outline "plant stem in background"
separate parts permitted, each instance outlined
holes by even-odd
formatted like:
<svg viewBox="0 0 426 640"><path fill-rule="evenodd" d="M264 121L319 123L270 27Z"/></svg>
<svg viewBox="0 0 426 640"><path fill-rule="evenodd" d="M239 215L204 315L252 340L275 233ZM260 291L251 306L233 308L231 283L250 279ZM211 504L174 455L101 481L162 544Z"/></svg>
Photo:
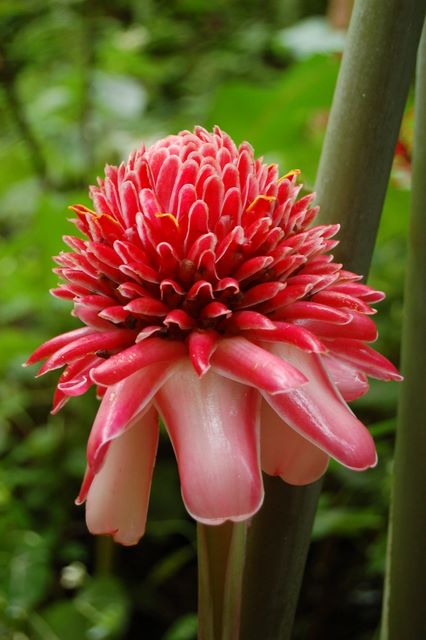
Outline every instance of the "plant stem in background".
<svg viewBox="0 0 426 640"><path fill-rule="evenodd" d="M340 243L335 252L337 258L345 263L345 267L367 275L384 200L402 115L415 64L416 53L426 10L426 0L390 0L384 3L358 0L355 4L319 167L316 188L318 202L321 206L318 223L341 223Z"/></svg>
<svg viewBox="0 0 426 640"><path fill-rule="evenodd" d="M408 257L405 290L405 308L402 347L402 371L406 378L401 390L394 465L392 507L389 538L388 561L385 592L382 640L398 640L402 638L426 638L426 618L424 609L426 600L426 545L425 541L426 525L426 431L425 408L426 374L426 251L426 79L426 30L425 26L419 50L416 87L411 214L408 243Z"/></svg>
<svg viewBox="0 0 426 640"><path fill-rule="evenodd" d="M83 157L82 176L88 171L92 169L94 162L94 144L92 132L92 113L93 71L95 67L96 59L96 22L93 15L93 8L89 3L85 3L82 7L81 34L80 36L82 44L81 51L81 97L79 113L79 123L80 143Z"/></svg>
<svg viewBox="0 0 426 640"><path fill-rule="evenodd" d="M237 523L227 522L219 526L209 526L197 523L197 532L199 576L198 636L200 640L238 640L239 636L241 595L246 538L246 523Z"/></svg>
<svg viewBox="0 0 426 640"><path fill-rule="evenodd" d="M265 502L249 531L247 549L247 562L244 580L244 611L241 623L241 638L261 638L278 640L290 637L292 625L310 541L311 532L321 486L321 481L307 487L293 487L274 477L264 476L265 488ZM252 629L257 617L263 622L257 624L257 630ZM250 611L248 607L249 603L254 608ZM264 632L260 632L263 623Z"/></svg>
<svg viewBox="0 0 426 640"><path fill-rule="evenodd" d="M48 175L47 166L43 151L32 128L25 112L25 108L20 98L18 91L15 70L7 67L7 53L0 45L0 83L3 87L5 99L10 115L11 119L14 123L17 131L26 147L28 152L28 156L34 172L43 188L49 188L50 184Z"/></svg>
<svg viewBox="0 0 426 640"><path fill-rule="evenodd" d="M402 115L415 64L416 51L426 8L426 0L390 0L386 3L358 0L355 5L328 126L317 178L317 199L321 207L319 224L339 222L342 227L337 255L348 268L367 274L370 263ZM274 478L266 482L266 505L254 518L248 533L246 568L243 588L241 640L285 640L290 638L320 484L316 483L303 488L291 487ZM288 560L294 554L294 562ZM277 566L282 572L279 578Z"/></svg>
<svg viewBox="0 0 426 640"><path fill-rule="evenodd" d="M112 538L108 536L98 536L95 541L95 572L97 576L110 576L113 570L115 546Z"/></svg>

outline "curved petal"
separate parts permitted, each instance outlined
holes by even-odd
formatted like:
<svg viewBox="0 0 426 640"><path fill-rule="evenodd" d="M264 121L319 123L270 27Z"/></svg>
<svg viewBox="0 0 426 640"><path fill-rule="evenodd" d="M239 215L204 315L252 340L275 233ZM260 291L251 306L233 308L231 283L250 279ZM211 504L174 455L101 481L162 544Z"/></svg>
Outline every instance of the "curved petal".
<svg viewBox="0 0 426 640"><path fill-rule="evenodd" d="M112 386L108 387L103 398L94 422L88 442L87 452L88 462L91 469L96 472L102 462L106 449L106 445L112 440L120 436L131 427L135 418L139 419L158 389L172 371L170 365L162 363L146 367Z"/></svg>
<svg viewBox="0 0 426 640"><path fill-rule="evenodd" d="M326 352L326 348L314 334L306 329L295 324L291 323L276 321L273 329L263 330L256 330L247 332L247 337L269 342L283 342L292 344L303 350L310 352L322 353Z"/></svg>
<svg viewBox="0 0 426 640"><path fill-rule="evenodd" d="M354 311L350 322L343 324L337 324L320 320L297 320L296 323L311 331L321 338L327 338L331 339L338 338L356 339L368 342L374 342L377 338L378 334L376 326L372 318Z"/></svg>
<svg viewBox="0 0 426 640"><path fill-rule="evenodd" d="M59 335L45 342L34 351L23 365L25 367L36 363L43 359L48 357L65 346L84 336L87 336L95 333L93 328L89 327L82 327Z"/></svg>
<svg viewBox="0 0 426 640"><path fill-rule="evenodd" d="M94 534L111 534L115 541L125 545L135 545L144 535L153 469L157 450L159 429L156 411L152 407L135 425L120 437L111 442L103 466L93 478L89 488L86 503L86 520L89 531Z"/></svg>
<svg viewBox="0 0 426 640"><path fill-rule="evenodd" d="M109 331L98 331L85 334L54 352L45 362L35 377L39 377L47 372L61 367L74 361L78 358L93 354L100 350L114 350L124 348L133 342L135 337L135 332L127 329L116 329Z"/></svg>
<svg viewBox="0 0 426 640"><path fill-rule="evenodd" d="M340 359L340 358L329 353L323 357L323 362L332 380L341 394L345 401L350 402L364 395L368 391L369 387L367 376L359 370L353 365Z"/></svg>
<svg viewBox="0 0 426 640"><path fill-rule="evenodd" d="M296 368L289 363L274 355L267 349L256 345L242 337L234 337L228 339L224 339L219 342L211 360L212 369L228 378L263 390L271 394L280 394L307 382L307 378Z"/></svg>
<svg viewBox="0 0 426 640"><path fill-rule="evenodd" d="M331 381L319 355L307 353L290 345L276 344L269 347L273 353L290 362L303 372L309 380L308 384L283 394L273 395L264 393L264 397L287 424L347 467L360 470L375 466L377 458L373 440L368 431L347 406Z"/></svg>
<svg viewBox="0 0 426 640"><path fill-rule="evenodd" d="M393 364L385 357L361 341L352 339L335 339L326 341L327 345L334 354L338 357L357 367L369 376L383 380L403 381L403 378Z"/></svg>
<svg viewBox="0 0 426 640"><path fill-rule="evenodd" d="M159 363L171 363L175 361L186 353L186 348L182 342L173 340L167 340L156 337L150 337L129 347L112 356L91 371L91 378L95 383L105 385L111 385L120 381L134 373L140 369L152 364Z"/></svg>
<svg viewBox="0 0 426 640"><path fill-rule="evenodd" d="M322 304L310 301L297 301L283 308L279 313L280 318L284 320L294 320L307 319L324 321L339 324L347 324L351 319L350 313Z"/></svg>
<svg viewBox="0 0 426 640"><path fill-rule="evenodd" d="M156 394L155 403L165 423L174 447L179 469L183 499L190 514L199 521L208 524L220 524L226 520L241 521L253 515L261 506L263 499L263 487L258 454L258 418L260 397L255 390L228 380L210 370L201 379L197 376L188 358L180 363L170 377Z"/></svg>
<svg viewBox="0 0 426 640"><path fill-rule="evenodd" d="M261 413L261 462L263 471L270 475L279 476L289 484L298 486L310 484L320 478L325 472L328 466L329 456L317 446L308 441L287 425L267 403L263 401Z"/></svg>
<svg viewBox="0 0 426 640"><path fill-rule="evenodd" d="M204 331L194 331L189 335L188 342L188 352L193 366L198 375L201 376L205 374L210 367L210 358L214 351L218 339L218 335L215 331L209 330Z"/></svg>

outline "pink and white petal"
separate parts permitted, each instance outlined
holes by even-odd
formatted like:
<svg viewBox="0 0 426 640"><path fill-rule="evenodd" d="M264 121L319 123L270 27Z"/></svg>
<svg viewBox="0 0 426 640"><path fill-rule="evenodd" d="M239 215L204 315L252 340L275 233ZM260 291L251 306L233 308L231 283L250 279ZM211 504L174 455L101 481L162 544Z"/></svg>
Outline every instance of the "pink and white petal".
<svg viewBox="0 0 426 640"><path fill-rule="evenodd" d="M299 370L286 361L270 352L271 348L263 348L242 337L235 337L224 339L219 342L211 359L211 363L213 370L228 378L263 390L271 394L280 394L303 384L308 380Z"/></svg>
<svg viewBox="0 0 426 640"><path fill-rule="evenodd" d="M131 375L140 369L152 364L161 363L167 363L171 364L176 361L186 353L186 348L182 342L173 340L166 340L156 337L149 337L144 340L135 344L128 348L112 356L97 367L91 371L91 378L95 383L107 386L112 385L122 380Z"/></svg>
<svg viewBox="0 0 426 640"><path fill-rule="evenodd" d="M297 324L303 326L317 335L321 338L326 338L333 339L338 338L355 339L373 343L377 338L378 334L376 326L371 317L355 312L353 312L351 321L345 324L339 324L317 320L296 320Z"/></svg>
<svg viewBox="0 0 426 640"><path fill-rule="evenodd" d="M326 471L330 457L318 447L289 427L266 402L262 402L261 415L261 462L263 471L270 475L279 476L289 484L299 486L309 484L319 479Z"/></svg>
<svg viewBox="0 0 426 640"><path fill-rule="evenodd" d="M273 330L255 330L247 332L247 337L251 339L269 342L282 342L289 343L303 350L310 352L322 353L326 352L326 348L318 338L310 331L293 323L275 321Z"/></svg>
<svg viewBox="0 0 426 640"><path fill-rule="evenodd" d="M51 355L65 346L84 336L87 336L95 333L92 327L80 327L82 328L75 329L59 335L45 342L36 349L24 364L23 366L29 366Z"/></svg>
<svg viewBox="0 0 426 640"><path fill-rule="evenodd" d="M87 455L90 468L96 472L102 463L108 443L112 440L122 436L124 432L132 426L134 420L141 417L159 388L164 382L173 369L169 364L160 363L148 366L112 386L108 387L103 398L90 433L87 449Z"/></svg>
<svg viewBox="0 0 426 640"><path fill-rule="evenodd" d="M364 395L368 391L369 387L367 376L363 373L355 366L329 353L323 357L323 362L331 378L345 401L350 402Z"/></svg>
<svg viewBox="0 0 426 640"><path fill-rule="evenodd" d="M327 340L327 345L336 356L350 363L358 368L369 376L383 380L388 380L401 381L403 378L393 364L385 357L370 347L359 340L345 339Z"/></svg>
<svg viewBox="0 0 426 640"><path fill-rule="evenodd" d="M310 354L290 345L276 344L269 347L272 352L300 369L309 380L307 384L284 394L273 395L264 393L265 399L285 422L304 437L349 468L360 470L375 466L377 458L373 439L364 425L359 421L348 407L332 382L318 354Z"/></svg>
<svg viewBox="0 0 426 640"><path fill-rule="evenodd" d="M204 375L210 367L210 359L214 351L219 336L214 330L206 330L204 331L194 331L189 335L188 342L188 353L195 371L200 376Z"/></svg>
<svg viewBox="0 0 426 640"><path fill-rule="evenodd" d="M310 301L297 301L280 310L277 314L284 320L294 320L307 319L323 321L339 324L347 324L351 319L350 313L325 305Z"/></svg>
<svg viewBox="0 0 426 640"><path fill-rule="evenodd" d="M98 331L85 334L69 343L64 346L49 357L42 366L36 376L39 377L47 372L61 367L82 357L93 354L100 350L105 351L113 351L127 347L134 341L135 335L134 331L127 329L115 329L110 331Z"/></svg>
<svg viewBox="0 0 426 640"><path fill-rule="evenodd" d="M188 511L196 520L208 524L219 524L227 520L242 521L255 514L263 502L263 487L259 459L259 409L260 397L256 390L228 380L210 370L201 378L197 377L189 358L180 363L156 395L155 404L165 423L174 447L179 469L183 499Z"/></svg>
<svg viewBox="0 0 426 640"><path fill-rule="evenodd" d="M159 431L157 413L152 407L137 423L120 437L111 442L103 465L98 473L93 477L86 499L86 520L89 531L94 534L111 534L115 541L125 545L136 545L143 535L145 530L151 483L157 448Z"/></svg>

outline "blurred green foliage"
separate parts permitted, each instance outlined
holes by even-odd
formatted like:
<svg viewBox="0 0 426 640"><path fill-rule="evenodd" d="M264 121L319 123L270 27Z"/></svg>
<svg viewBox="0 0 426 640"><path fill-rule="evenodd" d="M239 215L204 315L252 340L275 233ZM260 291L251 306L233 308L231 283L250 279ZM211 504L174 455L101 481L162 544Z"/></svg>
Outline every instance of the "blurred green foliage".
<svg viewBox="0 0 426 640"><path fill-rule="evenodd" d="M80 201L88 204L87 183L93 183L103 164L118 162L140 143L184 127L218 124L238 141L248 139L268 161L278 161L283 172L300 167L305 185L312 188L339 64L338 54L302 55L286 44L285 28L314 13L321 29L326 2L310 0L219 0L216 4L200 0L117 0L108 3L92 0L2 0L0 8L0 436L0 637L5 640L144 639L190 640L196 637L196 567L194 526L183 509L172 449L166 438L162 438L152 492L147 535L138 547L126 550L86 534L83 510L73 506L85 465L85 443L96 408L94 397L78 398L54 418L48 417L55 375L34 383L33 372L20 367L33 348L46 338L76 326L67 304L49 297L47 290L55 284L50 257L62 249L61 235L70 232L66 206ZM360 475L333 464L325 480L294 638L320 639L326 637L360 640L372 637L379 619L397 390L395 384L373 383L370 394L357 402L356 411L375 433L380 459L378 468ZM396 364L398 359L409 190L399 171L390 185L371 275L373 285L388 292L379 314L380 347Z"/></svg>

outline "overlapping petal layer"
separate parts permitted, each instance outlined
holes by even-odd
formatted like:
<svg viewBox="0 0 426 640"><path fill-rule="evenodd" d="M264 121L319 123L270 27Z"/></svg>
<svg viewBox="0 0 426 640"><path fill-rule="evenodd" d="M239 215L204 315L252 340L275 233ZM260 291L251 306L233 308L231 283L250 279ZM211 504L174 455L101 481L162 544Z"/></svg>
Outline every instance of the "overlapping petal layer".
<svg viewBox="0 0 426 640"><path fill-rule="evenodd" d="M329 457L326 453L287 425L267 403L263 401L261 413L261 455L262 469L270 475L279 476L288 483L294 485L304 485L312 483L323 475L328 465Z"/></svg>
<svg viewBox="0 0 426 640"><path fill-rule="evenodd" d="M71 207L76 216L74 222L81 236L63 237L70 250L55 257L61 282L52 294L73 302L73 313L85 326L51 339L34 352L26 364L45 360L38 375L64 366L55 394L53 412L58 411L69 398L86 392L93 384L102 402L88 442L88 468L78 501L87 500L87 521L92 532L108 532L125 545L134 543L143 534L152 468L156 451L158 412L163 418L176 452L185 504L194 517L210 524L247 518L261 506L263 492L260 467L296 485L312 482L324 472L330 455L354 470L375 465L376 456L371 436L345 404L368 391L367 375L387 380L401 379L394 366L367 344L377 338L372 306L384 295L359 282L361 278L334 262L329 252L336 244L337 225L311 226L319 208L312 207L313 193L299 197L298 170L279 178L277 166L263 163L246 142L238 146L216 126L212 133L198 127L141 148L118 167L106 166L105 177L90 189L94 211L81 204Z"/></svg>
<svg viewBox="0 0 426 640"><path fill-rule="evenodd" d="M248 518L258 510L263 500L263 490L259 457L259 409L260 397L255 390L227 379L211 371L199 379L187 359L181 363L156 394L155 403L167 427L175 452L178 464L183 498L188 511L198 520L207 524L218 524L228 519L238 521Z"/></svg>
<svg viewBox="0 0 426 640"><path fill-rule="evenodd" d="M88 528L93 534L111 534L116 541L126 545L136 544L144 534L152 476L157 448L159 431L157 416L154 409L150 409L136 424L119 438L112 441L103 465L94 476L87 496L86 517Z"/></svg>

